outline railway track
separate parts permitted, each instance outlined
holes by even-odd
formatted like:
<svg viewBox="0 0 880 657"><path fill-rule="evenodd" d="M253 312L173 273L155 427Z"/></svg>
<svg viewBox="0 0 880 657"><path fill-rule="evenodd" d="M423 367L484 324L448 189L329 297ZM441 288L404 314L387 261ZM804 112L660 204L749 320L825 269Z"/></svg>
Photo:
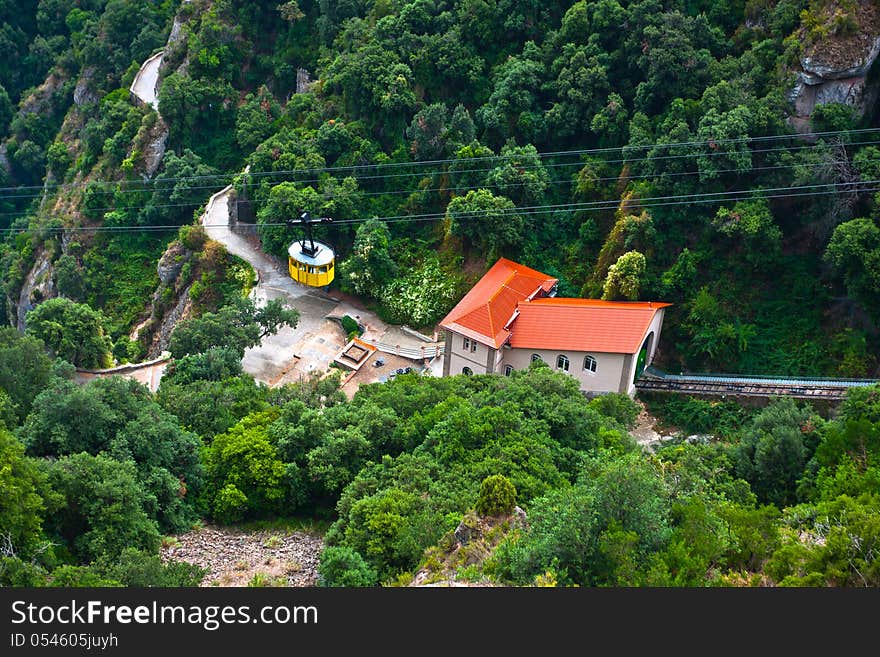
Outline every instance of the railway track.
<svg viewBox="0 0 880 657"><path fill-rule="evenodd" d="M731 375L672 375L650 367L636 382L636 389L642 391L660 391L699 395L741 396L764 397L786 396L803 399L843 400L851 387L874 385L880 381L872 379L839 379L751 377Z"/></svg>

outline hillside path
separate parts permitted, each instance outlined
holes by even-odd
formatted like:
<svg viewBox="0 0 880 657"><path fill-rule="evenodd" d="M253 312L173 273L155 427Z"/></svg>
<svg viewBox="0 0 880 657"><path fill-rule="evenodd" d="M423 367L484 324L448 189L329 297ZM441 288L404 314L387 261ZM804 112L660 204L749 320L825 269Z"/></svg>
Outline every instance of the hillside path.
<svg viewBox="0 0 880 657"><path fill-rule="evenodd" d="M158 97L157 92L159 69L161 65L163 56L163 52L159 52L145 60L135 77L129 90L142 101L157 111L158 111Z"/></svg>

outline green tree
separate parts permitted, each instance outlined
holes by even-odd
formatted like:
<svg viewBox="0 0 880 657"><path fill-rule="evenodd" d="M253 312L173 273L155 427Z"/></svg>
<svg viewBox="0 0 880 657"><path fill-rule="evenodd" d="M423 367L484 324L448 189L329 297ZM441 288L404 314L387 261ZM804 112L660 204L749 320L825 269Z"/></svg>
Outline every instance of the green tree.
<svg viewBox="0 0 880 657"><path fill-rule="evenodd" d="M521 242L524 236L525 222L512 201L504 196L496 196L487 189L471 190L464 196L453 198L447 207L446 214L450 234L462 237L487 254L487 260L492 261L502 254L510 254Z"/></svg>
<svg viewBox="0 0 880 657"><path fill-rule="evenodd" d="M873 220L866 218L858 218L843 223L837 226L827 247L824 257L834 268L844 281L850 296L862 302L874 314L880 313L880 298L877 293L880 288L880 229Z"/></svg>
<svg viewBox="0 0 880 657"><path fill-rule="evenodd" d="M108 579L120 582L123 586L143 588L148 587L198 587L209 570L200 566L186 562L171 560L165 563L160 556L132 548L126 548L114 559L101 558L93 567Z"/></svg>
<svg viewBox="0 0 880 657"><path fill-rule="evenodd" d="M608 272L603 288L602 298L608 300L623 299L633 301L638 299L640 289L646 266L646 257L638 251L628 251L619 257L615 263L609 267Z"/></svg>
<svg viewBox="0 0 880 657"><path fill-rule="evenodd" d="M24 447L11 433L0 426L0 499L0 539L3 543L2 552L4 556L18 556L25 559L33 555L42 538L42 521L47 507L43 496L50 493L46 488L46 477L34 461L25 456Z"/></svg>
<svg viewBox="0 0 880 657"><path fill-rule="evenodd" d="M26 315L27 332L44 342L54 355L81 367L105 367L110 365L112 342L106 332L106 321L102 313L85 304L81 304L62 297L46 300Z"/></svg>
<svg viewBox="0 0 880 657"><path fill-rule="evenodd" d="M497 516L512 513L516 500L516 488L508 478L502 475L493 475L486 478L481 482L476 507L477 513L484 516Z"/></svg>
<svg viewBox="0 0 880 657"><path fill-rule="evenodd" d="M206 313L196 319L184 320L177 325L171 335L168 348L174 358L181 358L188 355L202 353L218 347L234 350L242 358L246 349L258 344L266 336L273 335L284 326L296 327L299 317L299 311L285 307L283 300L275 299L267 301L265 305L259 307L249 298L240 298L221 308L215 313Z"/></svg>
<svg viewBox="0 0 880 657"><path fill-rule="evenodd" d="M767 573L782 586L816 586L875 587L880 585L880 560L877 555L880 542L880 524L877 519L877 511L880 498L874 493L853 498L846 495L812 506L802 505L791 510L788 519L792 527L785 533L781 547L774 553L767 565Z"/></svg>
<svg viewBox="0 0 880 657"><path fill-rule="evenodd" d="M45 347L42 341L30 335L21 335L13 327L0 327L0 389L6 392L16 417L19 422L24 420L31 408L34 400L41 391L48 386L53 377L52 361L46 353Z"/></svg>
<svg viewBox="0 0 880 657"><path fill-rule="evenodd" d="M281 106L266 86L262 84L256 92L247 94L242 105L237 110L235 133L238 144L246 151L252 150L261 142L271 135L273 131L274 123L281 115Z"/></svg>
<svg viewBox="0 0 880 657"><path fill-rule="evenodd" d="M102 454L95 456L83 453L63 457L46 463L50 486L64 497L66 503L46 517L47 532L64 540L74 556L82 562L89 562L104 556L110 559L116 558L128 547L154 552L159 548L160 538L156 523L149 519L144 509L147 502L147 494L137 479L135 465L131 462L121 462Z"/></svg>
<svg viewBox="0 0 880 657"><path fill-rule="evenodd" d="M321 554L318 568L320 585L332 587L369 587L377 584L377 572L367 564L359 553L347 547L332 546L324 549Z"/></svg>
<svg viewBox="0 0 880 657"><path fill-rule="evenodd" d="M186 147L179 156L170 150L165 153L162 162L162 171L156 176L152 194L137 216L137 223L144 225L179 225L191 223L194 211L201 205L205 203L210 195L205 188L210 186L210 180L219 173L215 168L206 164L200 156Z"/></svg>
<svg viewBox="0 0 880 657"><path fill-rule="evenodd" d="M390 254L390 233L386 224L378 219L369 219L358 226L352 253L339 267L341 274L357 295L375 297L380 297L382 288L396 276L399 267Z"/></svg>
<svg viewBox="0 0 880 657"><path fill-rule="evenodd" d="M518 136L529 142L541 142L546 128L546 119L542 110L537 92L541 87L545 69L540 50L534 42L529 41L524 46L521 54L510 57L494 70L493 77L493 90L487 102L476 111L476 118L482 125L491 143L499 144L504 142L509 138Z"/></svg>
<svg viewBox="0 0 880 657"><path fill-rule="evenodd" d="M790 398L783 398L773 403L758 414L745 430L741 440L735 451L736 474L749 482L759 501L774 504L781 507L795 502L797 480L802 476L807 461L811 455L805 440L806 424L810 413Z"/></svg>
<svg viewBox="0 0 880 657"><path fill-rule="evenodd" d="M177 417L182 427L197 434L207 442L217 434L225 432L244 417L252 413L265 410L267 406L265 386L257 384L250 375L242 375L220 381L199 379L183 384L176 381L174 375L170 377L163 377L157 395L157 402L168 412Z"/></svg>
<svg viewBox="0 0 880 657"><path fill-rule="evenodd" d="M551 74L556 76L555 82L551 83L556 99L548 112L547 121L556 139L564 139L587 132L591 129L594 119L603 108L603 103L611 90L607 66L603 64L599 56L592 54L590 47L567 42L551 67ZM612 127L609 123L602 124L602 118L596 127ZM604 115L609 117L610 111Z"/></svg>
<svg viewBox="0 0 880 657"><path fill-rule="evenodd" d="M578 485L553 491L530 504L528 531L518 535L513 534L500 545L495 556L497 571L502 577L521 584L531 583L537 575L550 571L564 584L591 585L616 584L620 577L644 566L648 554L664 547L670 538L669 510L662 481L640 455L632 454L615 459L594 460Z"/></svg>
<svg viewBox="0 0 880 657"><path fill-rule="evenodd" d="M237 349L230 347L212 347L203 352L182 357L174 362L170 372L166 372L163 376L163 381L167 380L179 385L185 385L198 381L223 381L240 376L243 372L240 353Z"/></svg>
<svg viewBox="0 0 880 657"><path fill-rule="evenodd" d="M54 458L84 452L94 455L105 454L117 460L134 463L138 482L146 493L144 509L151 519L156 520L163 531L186 531L195 519L195 500L202 485L202 468L199 459L200 442L197 436L181 429L177 419L161 409L151 398L149 391L138 382L120 377L96 378L82 386L64 380L41 393L21 432L30 454Z"/></svg>
<svg viewBox="0 0 880 657"><path fill-rule="evenodd" d="M714 227L723 235L731 239L747 261L755 267L760 266L772 265L781 252L782 232L775 222L766 199L756 199L736 203L732 209L723 207L718 210L713 221Z"/></svg>
<svg viewBox="0 0 880 657"><path fill-rule="evenodd" d="M516 206L528 206L537 204L543 197L549 183L549 176L535 147L531 144L521 147L509 143L502 147L498 160L501 162L486 175L486 183L497 191L499 195L511 199Z"/></svg>
<svg viewBox="0 0 880 657"><path fill-rule="evenodd" d="M210 445L205 448L203 455L206 477L206 506L211 516L221 522L229 523L248 517L256 517L282 512L287 496L288 488L285 478L285 467L279 456L276 446L269 440L268 427L277 417L277 411L272 410L248 415L225 433L215 436Z"/></svg>

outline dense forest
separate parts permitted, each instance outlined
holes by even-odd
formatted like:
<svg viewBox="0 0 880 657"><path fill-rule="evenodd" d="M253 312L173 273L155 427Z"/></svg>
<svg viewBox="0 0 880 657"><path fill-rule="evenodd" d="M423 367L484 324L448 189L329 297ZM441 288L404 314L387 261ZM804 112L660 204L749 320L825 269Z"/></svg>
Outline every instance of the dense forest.
<svg viewBox="0 0 880 657"><path fill-rule="evenodd" d="M328 522L320 577L326 585L407 584L418 572L440 572L460 523L496 517L490 546L457 551L455 573L463 580L523 585L880 585L880 388L859 388L835 409L776 399L761 409L673 396L643 399L661 420L705 439L676 441L647 453L628 435L640 408L625 396L584 399L573 380L539 365L509 378L403 376L344 397L334 376L269 389L242 371L242 353L298 314L279 305L257 308L245 298L254 274L194 224L210 194L233 183L240 221L253 223L264 251L282 257L297 232L285 224L303 210L335 220L315 230L338 251L338 289L361 299L388 321L431 329L498 256L506 256L559 278L561 295L670 302L657 364L670 370L843 377L880 376L880 186L877 55L880 3L849 0L450 0L238 1L41 0L27 5L0 0L0 314L9 326L0 330L0 583L24 585L193 585L205 575L198 568L159 559L161 541L200 522L229 523L283 516L318 517ZM157 393L118 377L74 384L73 370L143 360L161 348L175 357ZM132 98L128 88L144 60L162 50L157 110ZM167 318L185 295L188 312L168 331Z"/></svg>

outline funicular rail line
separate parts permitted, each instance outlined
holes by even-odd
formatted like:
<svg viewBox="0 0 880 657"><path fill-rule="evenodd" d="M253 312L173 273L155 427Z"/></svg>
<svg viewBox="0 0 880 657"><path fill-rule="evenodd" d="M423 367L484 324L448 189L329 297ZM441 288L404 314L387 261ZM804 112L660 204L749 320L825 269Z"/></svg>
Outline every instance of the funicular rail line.
<svg viewBox="0 0 880 657"><path fill-rule="evenodd" d="M844 399L849 388L876 384L880 381L872 379L839 379L750 377L731 375L672 375L650 367L636 382L636 388L641 391L661 391L700 395L731 395L763 397L785 396L806 399L818 399L839 400Z"/></svg>

